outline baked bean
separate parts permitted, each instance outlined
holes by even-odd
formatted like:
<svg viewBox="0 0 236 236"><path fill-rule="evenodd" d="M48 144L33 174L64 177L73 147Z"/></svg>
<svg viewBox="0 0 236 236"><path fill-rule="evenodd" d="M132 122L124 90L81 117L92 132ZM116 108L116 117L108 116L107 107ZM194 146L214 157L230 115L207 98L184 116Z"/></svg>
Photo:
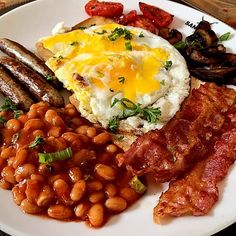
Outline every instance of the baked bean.
<svg viewBox="0 0 236 236"><path fill-rule="evenodd" d="M85 180L80 180L76 182L73 187L70 194L70 198L74 201L78 201L82 198L86 191L86 184Z"/></svg>
<svg viewBox="0 0 236 236"><path fill-rule="evenodd" d="M15 157L12 165L15 169L19 166L25 163L26 159L27 161L28 151L25 149L20 149L16 152L16 156Z"/></svg>
<svg viewBox="0 0 236 236"><path fill-rule="evenodd" d="M40 182L44 182L45 181L45 177L43 175L37 174L31 174L30 178L31 180L35 180Z"/></svg>
<svg viewBox="0 0 236 236"><path fill-rule="evenodd" d="M36 180L28 179L26 185L26 191L25 189L26 198L31 202L36 202L37 199L41 191L41 188L42 184Z"/></svg>
<svg viewBox="0 0 236 236"><path fill-rule="evenodd" d="M6 165L6 159L4 159L0 157L0 172Z"/></svg>
<svg viewBox="0 0 236 236"><path fill-rule="evenodd" d="M72 142L77 140L79 138L78 134L77 134L73 132L66 132L62 135L62 139L63 137L67 142L72 143Z"/></svg>
<svg viewBox="0 0 236 236"><path fill-rule="evenodd" d="M40 164L38 167L38 173L42 175L43 176L47 176L51 174L52 174L53 168L52 168L49 166L45 164Z"/></svg>
<svg viewBox="0 0 236 236"><path fill-rule="evenodd" d="M73 167L69 169L68 174L72 183L76 183L78 181L82 179L83 175L83 174L79 167Z"/></svg>
<svg viewBox="0 0 236 236"><path fill-rule="evenodd" d="M126 200L126 201L131 203L137 200L138 199L138 195L135 191L135 190L129 187L125 187L121 189L120 192L120 196Z"/></svg>
<svg viewBox="0 0 236 236"><path fill-rule="evenodd" d="M95 137L97 134L97 130L93 127L88 127L88 128L86 132L87 136L91 138Z"/></svg>
<svg viewBox="0 0 236 236"><path fill-rule="evenodd" d="M81 218L85 217L89 209L90 205L91 204L85 203L81 203L77 205L75 209L75 215L80 218Z"/></svg>
<svg viewBox="0 0 236 236"><path fill-rule="evenodd" d="M48 112L45 113L45 119L48 123L52 123L53 118L57 116L59 114L54 110L50 109L46 111Z"/></svg>
<svg viewBox="0 0 236 236"><path fill-rule="evenodd" d="M29 119L27 115L20 115L18 119L22 124L25 124Z"/></svg>
<svg viewBox="0 0 236 236"><path fill-rule="evenodd" d="M11 189L12 186L13 185L4 179L2 177L0 180L0 188L5 189Z"/></svg>
<svg viewBox="0 0 236 236"><path fill-rule="evenodd" d="M5 180L10 183L14 184L16 183L16 179L14 175L15 171L13 167L9 166L5 166L7 167L4 167L1 173L1 175L3 178Z"/></svg>
<svg viewBox="0 0 236 236"><path fill-rule="evenodd" d="M70 189L70 188L67 182L62 179L58 179L54 181L53 186L54 189L59 197L60 197L64 196L69 195Z"/></svg>
<svg viewBox="0 0 236 236"><path fill-rule="evenodd" d="M104 193L100 191L98 192L94 192L89 195L89 201L92 203L97 203L103 201L103 200L105 197Z"/></svg>
<svg viewBox="0 0 236 236"><path fill-rule="evenodd" d="M113 161L112 155L111 154L107 152L102 152L104 153L100 153L98 158L98 162L100 163L107 164L111 162L112 161Z"/></svg>
<svg viewBox="0 0 236 236"><path fill-rule="evenodd" d="M35 204L31 202L27 199L25 199L21 202L20 207L24 212L31 214L37 214L41 212L42 210L43 209L39 207Z"/></svg>
<svg viewBox="0 0 236 236"><path fill-rule="evenodd" d="M39 136L43 137L44 139L45 135L45 134L42 130L38 129L33 131L33 135L35 138Z"/></svg>
<svg viewBox="0 0 236 236"><path fill-rule="evenodd" d="M65 105L65 109L75 109L74 105L70 103L69 103Z"/></svg>
<svg viewBox="0 0 236 236"><path fill-rule="evenodd" d="M84 123L82 119L77 117L75 118L74 118L71 120L72 124L76 125L75 126L75 127L79 127L80 126Z"/></svg>
<svg viewBox="0 0 236 236"><path fill-rule="evenodd" d="M105 204L106 208L110 210L111 211L116 212L120 212L124 210L127 206L127 203L125 199L121 197L115 196L117 197L113 197L106 200Z"/></svg>
<svg viewBox="0 0 236 236"><path fill-rule="evenodd" d="M107 132L103 132L97 135L93 138L93 142L98 145L103 145L107 143L107 142L111 140L111 135Z"/></svg>
<svg viewBox="0 0 236 236"><path fill-rule="evenodd" d="M19 186L16 186L12 188L12 193L14 202L18 205L20 205L22 201L26 198L26 195L22 192L20 191Z"/></svg>
<svg viewBox="0 0 236 236"><path fill-rule="evenodd" d="M60 127L54 127L50 128L50 130L48 132L48 136L52 136L56 138L60 137L62 133L62 128Z"/></svg>
<svg viewBox="0 0 236 236"><path fill-rule="evenodd" d="M33 131L37 129L43 129L44 127L44 122L42 120L38 119L34 118L36 119L31 119L27 121L24 125L24 129L27 131Z"/></svg>
<svg viewBox="0 0 236 236"><path fill-rule="evenodd" d="M83 144L86 144L90 142L90 140L88 136L81 134L79 134L79 138Z"/></svg>
<svg viewBox="0 0 236 236"><path fill-rule="evenodd" d="M71 117L75 117L78 113L76 109L75 108L75 107L71 108L66 108L66 114L70 116Z"/></svg>
<svg viewBox="0 0 236 236"><path fill-rule="evenodd" d="M43 117L44 117L47 110L48 110L48 106L40 106L37 110L37 112L38 116Z"/></svg>
<svg viewBox="0 0 236 236"><path fill-rule="evenodd" d="M84 162L90 160L96 159L96 155L95 151L87 149L82 149L77 152L73 154L72 159L75 165L79 165Z"/></svg>
<svg viewBox="0 0 236 236"><path fill-rule="evenodd" d="M79 151L82 147L83 145L80 139L76 139L78 140L74 140L70 145L73 151L74 152L75 152Z"/></svg>
<svg viewBox="0 0 236 236"><path fill-rule="evenodd" d="M69 182L69 178L67 174L65 173L61 174L58 174L54 175L49 178L48 183L51 185L53 185L56 180L61 179L65 181L65 182Z"/></svg>
<svg viewBox="0 0 236 236"><path fill-rule="evenodd" d="M113 144L109 144L106 148L106 151L110 153L116 153L118 150L117 146Z"/></svg>
<svg viewBox="0 0 236 236"><path fill-rule="evenodd" d="M100 227L103 224L104 220L104 209L102 204L101 203L97 203L93 205L92 205L88 212L88 214L89 222L90 222L92 226L96 227Z"/></svg>
<svg viewBox="0 0 236 236"><path fill-rule="evenodd" d="M56 150L58 151L59 150L65 150L63 149L67 148L67 144L66 142L62 137L56 138L52 136L48 137L45 141L46 144L52 147Z"/></svg>
<svg viewBox="0 0 236 236"><path fill-rule="evenodd" d="M101 177L106 180L111 181L115 179L116 177L116 172L114 168L110 166L103 164L96 164L95 167L95 172Z"/></svg>
<svg viewBox="0 0 236 236"><path fill-rule="evenodd" d="M12 156L15 156L15 152L16 153L14 148L12 147L14 146L9 146L9 147L2 149L1 154L1 158L6 159Z"/></svg>
<svg viewBox="0 0 236 236"><path fill-rule="evenodd" d="M62 118L58 115L56 116L52 119L52 122L51 122L53 126L58 126L62 128L65 128L65 124Z"/></svg>
<svg viewBox="0 0 236 236"><path fill-rule="evenodd" d="M103 186L103 185L100 181L96 180L92 180L94 181L87 182L87 188L89 192L93 192L102 190Z"/></svg>
<svg viewBox="0 0 236 236"><path fill-rule="evenodd" d="M110 183L106 185L105 188L105 193L106 193L108 198L114 197L117 193L118 191L117 187L113 184Z"/></svg>
<svg viewBox="0 0 236 236"><path fill-rule="evenodd" d="M17 182L19 182L25 179L26 179L30 178L31 174L33 174L37 172L36 168L33 164L27 163L23 165L17 167L15 171L15 178Z"/></svg>
<svg viewBox="0 0 236 236"><path fill-rule="evenodd" d="M51 202L52 202L55 197L54 192L51 188L51 187L47 185L43 187L43 189L39 195L37 201L37 205L40 207L44 207L49 206Z"/></svg>
<svg viewBox="0 0 236 236"><path fill-rule="evenodd" d="M6 128L15 132L18 132L22 127L22 123L17 119L11 119L9 120L8 120L6 124Z"/></svg>
<svg viewBox="0 0 236 236"><path fill-rule="evenodd" d="M28 118L31 119L38 118L38 114L36 109L33 109L31 107L27 114Z"/></svg>
<svg viewBox="0 0 236 236"><path fill-rule="evenodd" d="M82 125L75 130L77 132L75 133L82 134L87 134L87 131L89 127L88 125Z"/></svg>
<svg viewBox="0 0 236 236"><path fill-rule="evenodd" d="M61 220L70 218L73 214L73 212L70 207L65 206L60 204L61 205L54 205L50 207L49 207L47 212L50 217Z"/></svg>

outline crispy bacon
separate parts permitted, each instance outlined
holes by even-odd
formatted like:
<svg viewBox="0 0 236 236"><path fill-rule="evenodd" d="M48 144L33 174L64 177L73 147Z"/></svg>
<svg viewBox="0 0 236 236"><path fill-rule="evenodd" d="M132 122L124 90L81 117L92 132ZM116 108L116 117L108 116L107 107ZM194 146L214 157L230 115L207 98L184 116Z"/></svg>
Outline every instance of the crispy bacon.
<svg viewBox="0 0 236 236"><path fill-rule="evenodd" d="M218 190L217 183L225 177L230 167L234 162L236 158L236 105L231 110L227 117L227 119L222 130L222 134L212 140L212 143L209 148L210 150L204 159L197 163L190 172L186 174L183 178L178 179L171 182L168 190L161 195L159 203L154 209L154 219L157 223L161 221L161 219L167 215L171 216L192 215L198 216L207 214L218 199Z"/></svg>
<svg viewBox="0 0 236 236"><path fill-rule="evenodd" d="M221 129L225 121L225 116L230 107L232 106L236 97L236 93L234 90L224 87L220 87L212 83L206 83L198 89L193 89L190 96L185 100L180 110L171 121L160 130L151 131L140 137L132 144L130 148L125 154L124 162L127 166L127 169L136 175L142 175L146 173L154 173L154 176L157 182L163 182L168 181L179 176L188 170L196 162L202 159L208 151L208 146L213 136L217 134Z"/></svg>

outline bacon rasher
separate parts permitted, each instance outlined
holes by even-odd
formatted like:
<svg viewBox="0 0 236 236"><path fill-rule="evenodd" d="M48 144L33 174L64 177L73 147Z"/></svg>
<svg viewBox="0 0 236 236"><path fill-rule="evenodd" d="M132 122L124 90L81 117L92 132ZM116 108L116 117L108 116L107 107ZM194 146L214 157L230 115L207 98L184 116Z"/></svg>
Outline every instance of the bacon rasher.
<svg viewBox="0 0 236 236"><path fill-rule="evenodd" d="M229 112L226 119L227 119L222 130L222 134L212 140L212 143L209 148L210 151L206 154L205 158L196 164L184 177L171 182L168 190L161 195L158 205L154 209L154 218L155 222L159 223L163 217L168 216L194 215L197 216L207 214L218 199L218 190L217 183L223 179L227 174L230 167L234 162L236 158L236 104Z"/></svg>
<svg viewBox="0 0 236 236"><path fill-rule="evenodd" d="M157 182L163 182L168 181L181 175L191 168L192 165L202 159L207 153L212 137L219 133L225 121L225 116L230 107L233 105L236 97L236 92L232 89L218 86L212 83L206 83L198 89L193 89L189 97L184 102L180 110L171 121L160 130L151 131L140 137L132 144L130 148L125 154L124 162L132 173L136 175L142 175L146 173L154 173L154 176Z"/></svg>

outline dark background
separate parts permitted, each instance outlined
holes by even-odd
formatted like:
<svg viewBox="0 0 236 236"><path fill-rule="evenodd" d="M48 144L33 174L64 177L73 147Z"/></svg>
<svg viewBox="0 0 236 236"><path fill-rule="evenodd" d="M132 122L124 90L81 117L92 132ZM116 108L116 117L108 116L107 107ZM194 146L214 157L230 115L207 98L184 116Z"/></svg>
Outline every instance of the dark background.
<svg viewBox="0 0 236 236"><path fill-rule="evenodd" d="M215 236L219 236L232 235L236 235L236 223L233 224L225 229L213 235ZM17 6L12 7L2 10L0 10L0 16L10 10L14 8L19 6L20 5L15 5ZM9 236L9 235L0 230L0 236ZM172 0L172 1L180 3L184 3L182 1L178 0ZM1 230L1 226L0 224L0 228Z"/></svg>

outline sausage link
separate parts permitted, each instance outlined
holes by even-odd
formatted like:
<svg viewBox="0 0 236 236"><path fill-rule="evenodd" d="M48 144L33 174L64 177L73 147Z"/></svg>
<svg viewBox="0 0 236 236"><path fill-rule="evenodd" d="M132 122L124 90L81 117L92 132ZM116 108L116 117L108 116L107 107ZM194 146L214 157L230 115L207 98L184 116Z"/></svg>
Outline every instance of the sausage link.
<svg viewBox="0 0 236 236"><path fill-rule="evenodd" d="M21 85L22 84L17 83L17 82L1 65L0 67L0 90L3 94L11 99L13 103L15 103L19 109L28 110L33 103L33 101L31 98L29 93L27 93Z"/></svg>
<svg viewBox="0 0 236 236"><path fill-rule="evenodd" d="M44 80L43 80L41 76L35 72L34 71L15 59L7 57L0 57L0 64L7 69L26 87L27 87L31 94L35 96L37 100L47 102L51 105L57 107L61 107L64 105L64 101L62 95L54 88Z"/></svg>
<svg viewBox="0 0 236 236"><path fill-rule="evenodd" d="M17 59L32 69L40 74L45 78L49 81L48 82L58 89L62 88L62 84L57 79L52 71L46 66L44 62L33 53L27 49L22 45L12 40L6 38L2 38L1 40L0 38L0 50L9 56L13 58Z"/></svg>

